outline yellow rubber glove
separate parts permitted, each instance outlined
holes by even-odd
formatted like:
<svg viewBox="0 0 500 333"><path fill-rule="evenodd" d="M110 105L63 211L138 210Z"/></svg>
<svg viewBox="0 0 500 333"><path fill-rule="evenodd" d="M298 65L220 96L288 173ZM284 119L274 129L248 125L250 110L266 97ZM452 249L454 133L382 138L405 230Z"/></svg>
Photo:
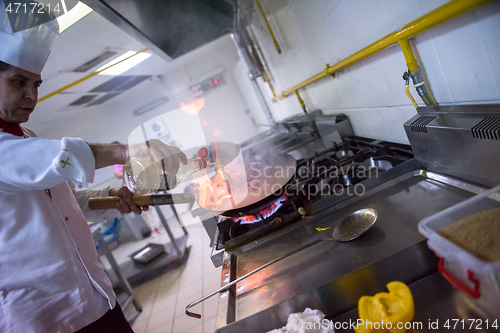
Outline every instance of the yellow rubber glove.
<svg viewBox="0 0 500 333"><path fill-rule="evenodd" d="M358 308L359 316L362 321L357 326L355 330L358 333L382 332L401 333L407 331L404 327L405 323L410 322L414 316L414 304L411 292L407 285L398 281L393 281L386 285L389 292L380 292L373 296L365 296L361 297L358 303Z"/></svg>

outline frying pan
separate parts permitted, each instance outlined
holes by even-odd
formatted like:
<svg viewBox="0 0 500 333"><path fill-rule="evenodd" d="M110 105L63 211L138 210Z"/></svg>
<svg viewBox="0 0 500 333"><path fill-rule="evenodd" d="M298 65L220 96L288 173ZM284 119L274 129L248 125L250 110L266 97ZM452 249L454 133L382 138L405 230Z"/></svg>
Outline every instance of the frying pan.
<svg viewBox="0 0 500 333"><path fill-rule="evenodd" d="M243 163L229 163L224 167L229 183L229 187L233 197L238 198L235 202L225 200L213 207L204 200L199 198L196 193L172 194L157 194L142 196L133 196L131 203L141 207L145 206L166 204L185 203L196 201L200 207L215 214L230 217L236 217L253 214L277 200L282 194L282 190L295 174L296 166L296 161L291 155L271 152L257 153L250 151L242 152ZM121 197L108 197L106 198L90 198L88 207L92 210L115 208Z"/></svg>

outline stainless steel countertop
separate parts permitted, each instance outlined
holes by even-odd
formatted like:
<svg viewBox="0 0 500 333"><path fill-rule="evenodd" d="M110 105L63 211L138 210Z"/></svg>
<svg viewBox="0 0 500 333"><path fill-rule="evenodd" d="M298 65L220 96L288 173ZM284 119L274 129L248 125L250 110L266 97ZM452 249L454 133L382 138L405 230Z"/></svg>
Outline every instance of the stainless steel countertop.
<svg viewBox="0 0 500 333"><path fill-rule="evenodd" d="M396 279L411 285L433 274L437 269L437 259L427 246L425 238L418 232L417 225L420 220L464 200L485 189L480 187L422 169L416 160L411 160L362 183L367 191L361 196L342 195L326 198L305 209L312 215L295 223L231 252L224 253L224 262L222 274L222 286L262 265L316 239L330 237L333 230L343 217L361 208L375 208L380 215L372 229L358 239L346 243L322 242L285 259L259 272L219 295L216 323L217 332L263 332L284 326L290 313L301 312L307 307L322 310L328 319L346 315L356 309L358 299L364 295L371 295L384 290L387 283ZM433 281L443 282L437 279L430 282L429 292L424 289L422 293L432 295L432 288L437 288ZM317 227L330 229L318 232Z"/></svg>
<svg viewBox="0 0 500 333"><path fill-rule="evenodd" d="M406 333L429 332L441 332L445 331L456 332L498 332L498 330L491 327L492 319L489 318L488 327L485 320L489 316L472 303L468 297L450 284L439 272L433 274L409 285L415 304L414 328L407 330ZM338 322L340 323L356 321L359 318L357 309L352 310L332 319L334 323ZM348 332L353 332L348 329L343 329L339 326L335 333ZM449 329L445 326L448 320L452 328L456 325L454 329ZM417 325L421 323L421 328ZM461 322L462 318L466 321Z"/></svg>

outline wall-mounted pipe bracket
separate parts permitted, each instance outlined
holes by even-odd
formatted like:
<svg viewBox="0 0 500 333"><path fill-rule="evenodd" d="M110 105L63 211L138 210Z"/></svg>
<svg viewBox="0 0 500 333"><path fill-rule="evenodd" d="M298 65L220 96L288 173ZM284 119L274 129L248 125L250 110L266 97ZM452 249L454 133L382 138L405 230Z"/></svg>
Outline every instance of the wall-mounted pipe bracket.
<svg viewBox="0 0 500 333"><path fill-rule="evenodd" d="M330 64L327 63L326 66L325 70L325 74L328 76L335 77L335 73L334 72L330 73L329 70L330 66L331 68Z"/></svg>

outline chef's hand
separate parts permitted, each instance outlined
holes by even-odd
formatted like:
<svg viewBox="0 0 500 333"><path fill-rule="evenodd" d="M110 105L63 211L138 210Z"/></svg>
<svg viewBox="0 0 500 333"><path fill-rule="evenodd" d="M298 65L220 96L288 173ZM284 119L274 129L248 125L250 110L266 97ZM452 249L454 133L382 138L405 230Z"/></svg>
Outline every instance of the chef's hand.
<svg viewBox="0 0 500 333"><path fill-rule="evenodd" d="M186 156L179 148L167 145L157 139L151 139L145 143L136 145L129 146L129 157L151 156L156 162L160 163L163 161L166 173L171 175L176 174L179 169L179 163L187 164L187 160Z"/></svg>
<svg viewBox="0 0 500 333"><path fill-rule="evenodd" d="M165 144L157 139L149 140L150 149L152 156L157 162L161 162L163 160L166 172L169 174L173 175L177 173L179 169L179 163L187 164L187 159L185 154L177 147L170 146Z"/></svg>
<svg viewBox="0 0 500 333"><path fill-rule="evenodd" d="M143 211L147 211L150 207L139 207L135 205L130 205L129 203L131 200L133 195L128 188L124 186L120 188L111 188L109 192L109 196L118 196L123 198L116 204L116 208L121 214L134 212L135 214L140 215Z"/></svg>

